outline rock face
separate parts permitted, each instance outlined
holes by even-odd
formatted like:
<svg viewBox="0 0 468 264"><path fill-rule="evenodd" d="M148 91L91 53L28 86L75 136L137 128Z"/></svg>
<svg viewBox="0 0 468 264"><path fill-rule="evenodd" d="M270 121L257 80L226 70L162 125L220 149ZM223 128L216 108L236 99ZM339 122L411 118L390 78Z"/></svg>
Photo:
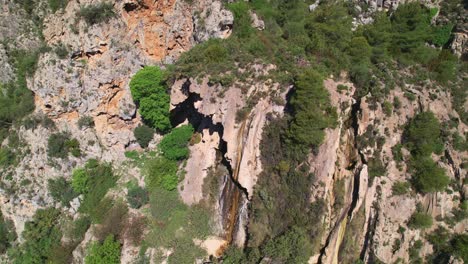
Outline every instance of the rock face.
<svg viewBox="0 0 468 264"><path fill-rule="evenodd" d="M418 203L422 204L427 213L431 214L437 223L433 225L432 229L439 225L449 228L441 219L442 215L449 216L459 205L458 192L444 193L443 197L435 198L439 195L392 195L392 184L399 181L408 181L411 176L405 165L394 160L391 147L400 142L403 132L401 128L419 111L429 110L435 113L440 120L448 120L457 114L452 108L448 94L441 91L436 100L432 100L428 91L412 90L418 98L417 102L408 100L400 89L393 90L389 99L398 98L406 109L396 109L390 116L386 115L380 105L372 106L369 102L367 96L356 102L351 96L354 92L353 84L326 80L325 85L331 94L332 102L339 110L339 125L334 129L327 130L324 143L320 147L318 153L310 156L311 171L316 175L316 182L312 189L313 199L322 198L328 203L327 213L323 217L325 231L322 240L322 251L310 259L310 263L345 263L349 261L342 249L354 246L355 257L364 256L367 263L372 263L377 259L392 263L398 260L409 261L408 253L415 240L424 240L421 230L410 229L407 224ZM380 177L371 176L368 163L377 155L384 165L386 173ZM455 169L439 161L439 165L445 168L448 176L455 181L466 176L466 171L455 164ZM373 129L375 137L382 137L382 146L362 144L361 140L369 140L367 130ZM467 220L456 225L455 232L466 232ZM346 95L336 92L338 84L349 86ZM421 252L422 256L432 253L431 247L426 244ZM468 158L465 152L452 154L458 160ZM344 205L336 207L336 196L343 196ZM336 188L339 181L344 181L343 189ZM466 131L466 125L460 124L459 131ZM399 231L402 227L406 230L403 234ZM396 251L394 243L400 243ZM353 241L345 241L351 237ZM449 148L446 153L452 153Z"/></svg>
<svg viewBox="0 0 468 264"><path fill-rule="evenodd" d="M32 183L12 193L8 185L0 194L1 209L4 216L13 220L18 235L24 228L24 223L31 219L37 209L56 205L48 193L47 180L61 176L70 177L73 169L84 164L87 159L94 158L119 164L124 158L125 151L135 149L134 128L142 123L130 93L129 84L132 75L144 66L172 62L197 43L212 38L229 36L233 21L233 15L223 8L219 1L204 0L191 4L184 0L144 1L112 1L115 16L104 23L89 25L77 15L82 5L96 4L96 1L69 1L65 8L53 13L39 13L43 19L43 32L44 44L50 46L51 50L41 53L35 74L27 80L29 88L33 91L36 109L33 115L50 118L56 128L46 128L41 125L34 129L19 129L18 133L27 150L19 165L12 173L12 183L19 184L25 175L31 176ZM33 50L41 45L40 37L32 30L34 26L21 7L12 1L2 0L0 4L0 79L2 83L13 79L14 72L6 55L8 49L20 49ZM47 142L50 134L64 131L80 142L82 157L51 160L47 154ZM80 118L92 118L94 127L79 127ZM79 200L72 202L71 215L75 215ZM214 160L215 150L206 153L208 159ZM58 55L57 47L64 47L67 53ZM132 248L125 248L126 255L136 254ZM77 259L82 259L84 250L76 253ZM201 24L200 13L207 24Z"/></svg>
<svg viewBox="0 0 468 264"><path fill-rule="evenodd" d="M172 112L178 122L189 122L198 127L198 131L202 134L200 143L190 147L192 153L185 166L186 174L180 188L181 198L188 204L197 204L203 197L202 189L204 180L210 170L219 164L219 158L226 160L223 164L227 166L230 175L220 175L222 184L220 196L217 207L219 218L220 233L228 242L232 241L241 246L245 243L246 235L243 226L247 224L246 219L246 205L253 192L253 188L262 169L260 158L260 144L263 130L269 115L281 115L284 107L274 104L271 96L276 96L284 99L287 89L280 89L279 85L270 81L258 82L251 80L245 81L251 85L237 83L230 87L210 86L207 78L200 81L188 80L176 82L172 89L171 104L173 108ZM248 111L246 115L240 119L239 115L246 106L247 98L259 97ZM256 65L259 71L271 69L271 66ZM228 231L236 225L235 229ZM223 96L218 96L221 91ZM240 187L235 187L232 182ZM242 188L242 191L235 188Z"/></svg>

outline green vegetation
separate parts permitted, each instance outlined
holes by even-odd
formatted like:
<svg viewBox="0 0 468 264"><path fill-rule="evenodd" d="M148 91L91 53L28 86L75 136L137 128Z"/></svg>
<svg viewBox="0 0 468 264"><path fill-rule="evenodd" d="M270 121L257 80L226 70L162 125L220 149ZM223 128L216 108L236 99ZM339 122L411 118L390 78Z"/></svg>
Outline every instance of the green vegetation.
<svg viewBox="0 0 468 264"><path fill-rule="evenodd" d="M54 200L54 201L59 202L64 206L68 207L70 202L76 197L79 195L73 190L73 189L69 181L68 181L63 177L58 177L60 178L53 179L49 179L48 182L48 189L50 194Z"/></svg>
<svg viewBox="0 0 468 264"><path fill-rule="evenodd" d="M101 23L106 22L112 18L116 15L113 7L112 3L102 2L97 4L82 6L78 12L78 16L84 19L88 25L92 25Z"/></svg>
<svg viewBox="0 0 468 264"><path fill-rule="evenodd" d="M93 128L95 126L94 121L94 119L90 116L82 116L78 121L78 125L80 129L87 128Z"/></svg>
<svg viewBox="0 0 468 264"><path fill-rule="evenodd" d="M189 125L184 125L179 127L175 128L160 141L159 147L164 157L170 160L180 160L188 158L189 153L188 144L194 132L193 126Z"/></svg>
<svg viewBox="0 0 468 264"><path fill-rule="evenodd" d="M48 140L48 156L55 158L67 158L70 152L75 158L81 156L81 152L80 147L78 140L74 139L70 139L70 135L67 133L55 133L50 136Z"/></svg>
<svg viewBox="0 0 468 264"><path fill-rule="evenodd" d="M431 216L425 213L419 212L415 212L411 217L408 223L408 226L413 229L426 229L431 227L433 223L433 220Z"/></svg>
<svg viewBox="0 0 468 264"><path fill-rule="evenodd" d="M54 249L55 248L60 246L60 240L62 236L62 233L59 227L59 219L60 211L54 208L49 208L45 209L39 209L34 216L33 219L25 224L25 228L22 234L24 242L20 247L16 248L11 252L13 263L17 264L30 263L46 263L53 257Z"/></svg>
<svg viewBox="0 0 468 264"><path fill-rule="evenodd" d="M446 45L450 39L451 35L451 32L453 28L453 24L449 23L450 24L433 27L433 36L431 42L436 45L442 47Z"/></svg>
<svg viewBox="0 0 468 264"><path fill-rule="evenodd" d="M452 256L459 259L463 260L464 262L468 261L468 235L464 234L459 234L451 235L448 230L441 226L438 227L438 228L427 236L428 241L433 245L434 252L433 255L428 258L428 263L448 263Z"/></svg>
<svg viewBox="0 0 468 264"><path fill-rule="evenodd" d="M16 240L17 236L15 232L15 227L12 221L5 219L1 211L0 212L0 253L3 254L7 251L6 250L10 248L15 240Z"/></svg>
<svg viewBox="0 0 468 264"><path fill-rule="evenodd" d="M284 234L275 238L274 240L270 240L266 245L264 252L267 256L280 261L284 263L307 263L310 256L308 252L312 246L308 238L305 230L295 227L291 229Z"/></svg>
<svg viewBox="0 0 468 264"><path fill-rule="evenodd" d="M109 235L102 244L97 242L92 243L88 250L88 253L85 258L85 264L116 264L120 263L120 256L121 246L119 242L115 240L113 236Z"/></svg>
<svg viewBox="0 0 468 264"><path fill-rule="evenodd" d="M399 181L397 182L395 182L392 186L392 195L403 195L408 193L410 188L410 184L408 182L404 181L405 182Z"/></svg>
<svg viewBox="0 0 468 264"><path fill-rule="evenodd" d="M83 168L79 168L74 170L71 184L75 192L79 194L83 194L84 196L79 209L80 212L89 214L93 222L100 222L102 214L106 212L105 208L109 208L110 206L109 200L103 199L109 189L113 187L116 182L116 178L113 173L111 165L107 164L102 164L97 161L98 160L90 159Z"/></svg>
<svg viewBox="0 0 468 264"><path fill-rule="evenodd" d="M169 111L170 97L166 90L166 86L165 82L164 73L159 67L153 66L147 66L136 73L132 78L130 85L132 96L139 106L139 110L146 123L161 132L169 132L171 125L169 118Z"/></svg>
<svg viewBox="0 0 468 264"><path fill-rule="evenodd" d="M177 174L178 166L176 161L171 160L161 157L148 161L147 166L147 174L146 181L147 185L151 188L161 187L169 191L176 190L178 182L178 178Z"/></svg>
<svg viewBox="0 0 468 264"><path fill-rule="evenodd" d="M413 174L412 181L411 181L416 190L423 193L444 191L451 180L445 175L444 169L439 167L432 159L430 155L434 152L440 154L443 150L443 145L441 137L441 127L437 119L432 112L423 112L416 115L407 127L404 136L405 145L411 152L410 168Z"/></svg>
<svg viewBox="0 0 468 264"><path fill-rule="evenodd" d="M151 140L153 139L154 134L154 130L151 128L145 125L141 125L141 126L136 127L134 131L134 135L137 140L137 141L142 148L146 148Z"/></svg>
<svg viewBox="0 0 468 264"><path fill-rule="evenodd" d="M332 107L329 101L329 95L323 84L323 79L318 73L312 70L306 70L299 75L295 84L296 90L291 99L290 104L292 108L293 119L290 125L289 136L293 142L295 140L295 145L300 146L302 154L306 153L310 147L317 147L322 141L324 137L324 129L335 125L337 114L336 109Z"/></svg>
<svg viewBox="0 0 468 264"><path fill-rule="evenodd" d="M131 208L135 208L137 209L144 205L148 203L149 198L148 197L148 192L144 189L136 184L137 183L130 182L128 188L127 199L129 204Z"/></svg>
<svg viewBox="0 0 468 264"><path fill-rule="evenodd" d="M197 205L190 207L186 206L180 199L178 193L174 191L170 191L157 187L151 189L150 203L151 207L150 210L152 219L155 223L147 237L147 242L154 247L172 247L174 252L169 259L169 263L192 263L196 257L203 257L206 253L200 248L193 244L193 238L204 239L209 235L211 230L210 226L211 224L210 215L206 209Z"/></svg>
<svg viewBox="0 0 468 264"><path fill-rule="evenodd" d="M67 5L68 4L68 0L48 0L48 3L49 7L53 13L60 9L64 9Z"/></svg>

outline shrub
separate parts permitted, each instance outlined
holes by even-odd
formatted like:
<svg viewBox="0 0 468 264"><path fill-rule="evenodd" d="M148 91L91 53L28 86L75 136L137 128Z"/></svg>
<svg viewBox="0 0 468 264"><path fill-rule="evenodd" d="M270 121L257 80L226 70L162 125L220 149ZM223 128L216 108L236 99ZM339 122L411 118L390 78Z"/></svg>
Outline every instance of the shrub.
<svg viewBox="0 0 468 264"><path fill-rule="evenodd" d="M169 110L170 98L166 90L164 79L164 72L156 66L147 66L136 73L132 78L130 83L130 87L133 99L139 104L141 114L144 120L150 125L162 132L166 132L172 127L169 118Z"/></svg>
<svg viewBox="0 0 468 264"><path fill-rule="evenodd" d="M62 158L66 158L68 154L68 151L66 147L66 141L69 140L69 135L65 133L57 133L51 135L48 140L48 155L49 157Z"/></svg>
<svg viewBox="0 0 468 264"><path fill-rule="evenodd" d="M433 222L432 216L421 212L415 212L411 217L408 223L408 226L413 229L426 229L431 227Z"/></svg>
<svg viewBox="0 0 468 264"><path fill-rule="evenodd" d="M114 11L114 9L112 3L101 2L101 3L96 4L92 5L82 6L79 11L78 16L84 19L88 25L92 25L97 24L104 22L106 22L112 18L116 15Z"/></svg>
<svg viewBox="0 0 468 264"><path fill-rule="evenodd" d="M68 57L69 51L65 45L61 44L54 48L54 51L60 59L64 59Z"/></svg>
<svg viewBox="0 0 468 264"><path fill-rule="evenodd" d="M266 244L265 251L266 256L268 256L283 263L306 263L310 257L311 253L308 249L311 248L311 245L306 231L296 227L294 227L284 234L270 241Z"/></svg>
<svg viewBox="0 0 468 264"><path fill-rule="evenodd" d="M173 129L173 131L166 135L161 141L159 145L159 149L160 149L164 157L171 160L179 160L187 158L189 154L188 143L192 136L194 131L193 127L190 125L184 125Z"/></svg>
<svg viewBox="0 0 468 264"><path fill-rule="evenodd" d="M70 151L73 156L78 157L81 155L80 145L77 139L70 139L70 135L66 133L55 133L50 136L48 140L48 156L56 158L67 158Z"/></svg>
<svg viewBox="0 0 468 264"><path fill-rule="evenodd" d="M1 211L0 212L0 252L1 254L5 253L8 248L10 248L17 237L15 232L15 228L13 222L7 219L5 219Z"/></svg>
<svg viewBox="0 0 468 264"><path fill-rule="evenodd" d="M449 41L451 36L451 32L453 28L453 25L449 23L448 25L434 26L432 29L432 35L431 42L436 45L440 47L443 47Z"/></svg>
<svg viewBox="0 0 468 264"><path fill-rule="evenodd" d="M468 236L465 232L465 234L456 234L450 242L451 247L451 251L453 255L462 259L465 263L468 262Z"/></svg>
<svg viewBox="0 0 468 264"><path fill-rule="evenodd" d="M107 164L101 164L96 160L90 159L83 168L78 168L73 172L72 185L74 191L84 195L84 196L79 209L80 212L90 214L93 221L99 221L99 215L101 215L107 211L97 207L108 207L105 201L104 196L107 194L108 190L114 186L117 180L113 173L111 165Z"/></svg>
<svg viewBox="0 0 468 264"><path fill-rule="evenodd" d="M119 242L115 240L113 236L109 235L104 241L103 243L96 242L92 243L88 250L88 252L85 258L85 264L120 264L120 256L121 246Z"/></svg>
<svg viewBox="0 0 468 264"><path fill-rule="evenodd" d="M49 7L54 14L57 10L62 9L66 7L68 3L68 0L48 0Z"/></svg>
<svg viewBox="0 0 468 264"><path fill-rule="evenodd" d="M78 121L78 125L80 129L87 128L91 128L95 126L94 119L90 116L82 116Z"/></svg>
<svg viewBox="0 0 468 264"><path fill-rule="evenodd" d="M411 166L414 170L412 180L413 185L419 192L424 193L436 192L440 191L444 191L450 182L450 178L445 175L444 169L440 167L429 157L425 158L416 158L411 162Z"/></svg>
<svg viewBox="0 0 468 264"><path fill-rule="evenodd" d="M433 152L439 153L442 152L443 146L440 136L440 124L439 122L432 112L423 112L416 115L407 128L405 132L404 138L408 147L411 151L413 155L429 156Z"/></svg>
<svg viewBox="0 0 468 264"><path fill-rule="evenodd" d="M79 196L78 195L73 189L69 181L67 181L64 177L60 177L56 179L49 179L48 182L48 187L50 194L55 201L57 202L61 202L63 206L67 206L68 208L70 201L72 201L75 197Z"/></svg>
<svg viewBox="0 0 468 264"><path fill-rule="evenodd" d="M128 189L127 199L131 208L133 208L137 209L144 205L148 203L148 199L149 200L147 191L141 187L135 184L132 184Z"/></svg>
<svg viewBox="0 0 468 264"><path fill-rule="evenodd" d="M176 189L178 182L177 169L178 169L176 161L166 159L162 157L161 158L157 158L147 162L147 176L146 178L147 184L150 188L161 187L169 191Z"/></svg>
<svg viewBox="0 0 468 264"><path fill-rule="evenodd" d="M13 164L14 164L16 156L15 155L10 149L5 147L3 148L0 147L0 167L8 167Z"/></svg>
<svg viewBox="0 0 468 264"><path fill-rule="evenodd" d="M127 240L131 243L136 246L140 245L142 240L144 236L144 232L145 228L147 225L146 218L144 217L132 217L132 218L128 220L128 225L125 231L125 240Z"/></svg>
<svg viewBox="0 0 468 264"><path fill-rule="evenodd" d="M16 253L13 253L13 263L17 264L30 263L46 263L51 254L54 247L60 246L60 242L62 234L59 228L59 221L60 211L54 208L48 208L46 209L38 209L35 214L32 220L26 223L22 236L25 242L18 248Z"/></svg>
<svg viewBox="0 0 468 264"><path fill-rule="evenodd" d="M136 127L134 131L134 135L138 142L142 148L146 148L151 140L153 139L154 134L154 130L151 128L145 125L141 125L141 126Z"/></svg>
<svg viewBox="0 0 468 264"><path fill-rule="evenodd" d="M336 110L331 105L329 99L329 95L323 84L323 79L318 73L312 70L304 70L298 77L296 83L296 90L292 97L290 102L294 118L293 119L290 126L290 137L298 146L302 146L308 149L310 146L318 146L322 141L324 137L324 130L329 127L335 124L337 115Z"/></svg>
<svg viewBox="0 0 468 264"><path fill-rule="evenodd" d="M403 195L409 192L409 189L410 185L408 182L404 182L398 181L399 182L395 182L392 186L392 195Z"/></svg>
<svg viewBox="0 0 468 264"><path fill-rule="evenodd" d="M95 235L98 240L103 241L107 236L111 235L117 239L119 239L122 232L126 223L127 219L128 208L127 208L126 204L121 201L117 201L108 211L104 213L104 216L101 223L96 227L95 231Z"/></svg>

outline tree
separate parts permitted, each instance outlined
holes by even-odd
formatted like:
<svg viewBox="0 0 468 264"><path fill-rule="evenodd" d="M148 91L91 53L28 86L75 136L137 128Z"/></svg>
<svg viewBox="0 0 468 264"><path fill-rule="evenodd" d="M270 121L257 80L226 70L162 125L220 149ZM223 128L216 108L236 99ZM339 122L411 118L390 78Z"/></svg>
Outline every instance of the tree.
<svg viewBox="0 0 468 264"><path fill-rule="evenodd" d="M311 253L310 249L312 246L308 238L307 234L305 230L297 227L293 227L288 231L284 234L274 239L269 241L266 246L264 251L265 255L271 257L275 260L278 260L283 263L306 263L310 257Z"/></svg>
<svg viewBox="0 0 468 264"><path fill-rule="evenodd" d="M191 125L184 125L173 129L173 131L165 136L161 141L159 145L159 148L163 154L164 157L171 160L179 160L187 158L189 154L189 151L187 145L193 134L194 130Z"/></svg>
<svg viewBox="0 0 468 264"><path fill-rule="evenodd" d="M290 138L298 145L302 145L307 149L312 146L317 146L323 141L325 128L335 125L336 120L336 110L331 105L329 99L329 95L323 84L323 79L318 73L310 69L306 69L298 77L295 83L296 89L291 99L292 113L294 117L290 125Z"/></svg>
<svg viewBox="0 0 468 264"><path fill-rule="evenodd" d="M153 139L154 134L154 130L151 128L145 125L141 125L141 126L136 127L134 131L134 135L137 140L137 141L142 148L146 148L151 140Z"/></svg>
<svg viewBox="0 0 468 264"><path fill-rule="evenodd" d="M445 175L444 169L440 167L433 161L431 157L420 157L422 158L417 158L411 161L411 165L414 170L412 181L415 188L420 192L425 193L443 191L445 190L450 181L449 177Z"/></svg>
<svg viewBox="0 0 468 264"><path fill-rule="evenodd" d="M443 144L440 137L440 124L438 120L432 112L423 112L416 115L410 123L406 131L405 132L404 139L406 142L408 147L411 151L413 155L428 157L432 152L440 153L443 148Z"/></svg>
<svg viewBox="0 0 468 264"><path fill-rule="evenodd" d="M468 262L468 235L466 234L459 234L454 236L450 243L451 247L452 245L452 250L451 250L453 255L460 258L466 263Z"/></svg>
<svg viewBox="0 0 468 264"><path fill-rule="evenodd" d="M432 216L421 212L415 212L411 217L409 222L408 225L410 228L417 229L426 229L431 227L433 222Z"/></svg>
<svg viewBox="0 0 468 264"><path fill-rule="evenodd" d="M22 234L25 242L18 250L17 255L13 257L15 264L34 263L47 263L47 260L50 256L54 247L59 246L62 235L59 226L60 211L54 208L49 208L45 209L41 209L37 210L32 220L25 223L25 228Z"/></svg>
<svg viewBox="0 0 468 264"><path fill-rule="evenodd" d="M85 264L119 264L120 262L121 246L119 242L115 240L113 235L109 235L102 244L95 241L90 247L87 255L85 258Z"/></svg>
<svg viewBox="0 0 468 264"><path fill-rule="evenodd" d="M133 99L140 105L140 112L144 120L150 125L162 132L167 132L171 128L171 124L169 118L170 97L166 91L166 85L164 81L164 72L156 66L147 66L136 73L133 77L130 83L130 87Z"/></svg>
<svg viewBox="0 0 468 264"><path fill-rule="evenodd" d="M90 178L88 174L84 168L79 168L73 171L72 180L72 184L73 189L76 193L83 194L89 191L89 184Z"/></svg>

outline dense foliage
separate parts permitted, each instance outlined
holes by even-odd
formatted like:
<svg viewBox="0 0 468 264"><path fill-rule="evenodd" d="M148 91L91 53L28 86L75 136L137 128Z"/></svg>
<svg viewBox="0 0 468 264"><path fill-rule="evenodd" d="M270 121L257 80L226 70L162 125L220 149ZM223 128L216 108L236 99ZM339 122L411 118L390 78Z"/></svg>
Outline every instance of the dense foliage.
<svg viewBox="0 0 468 264"><path fill-rule="evenodd" d="M67 158L69 153L78 158L81 154L80 146L77 139L70 138L70 135L67 133L54 133L49 137L48 142L48 147L47 152L49 157L60 158Z"/></svg>
<svg viewBox="0 0 468 264"><path fill-rule="evenodd" d="M13 263L21 264L28 263L47 263L50 257L52 257L53 249L60 246L60 242L62 233L59 227L59 221L60 211L54 208L49 208L45 209L39 209L34 216L33 219L25 224L25 228L22 234L25 242L20 247L15 249L12 253L14 261Z"/></svg>
<svg viewBox="0 0 468 264"><path fill-rule="evenodd" d="M146 179L147 185L152 188L159 187L163 188L168 191L175 190L179 181L177 174L178 166L176 161L166 159L166 158L161 157L148 161L147 168L147 175Z"/></svg>
<svg viewBox="0 0 468 264"><path fill-rule="evenodd" d="M169 132L171 125L169 118L169 111L170 97L166 90L164 72L159 67L153 66L147 66L136 73L132 78L130 83L130 87L133 99L139 104L139 110L146 123L161 132Z"/></svg>
<svg viewBox="0 0 468 264"><path fill-rule="evenodd" d="M151 140L153 139L154 134L154 130L151 128L145 125L141 125L141 126L136 127L134 131L134 135L137 140L137 141L142 148L146 148Z"/></svg>
<svg viewBox="0 0 468 264"><path fill-rule="evenodd" d="M49 179L48 182L48 189L51 196L56 202L60 202L64 206L69 206L69 204L74 198L78 196L78 195L74 190L72 187L70 182L68 181L63 177L58 177L60 178L53 179Z"/></svg>
<svg viewBox="0 0 468 264"><path fill-rule="evenodd" d="M403 139L407 148L411 151L412 156L409 164L412 172L413 173L412 182L416 190L423 193L442 191L446 188L450 181L450 180L445 174L444 169L439 167L431 158L431 153L441 153L443 149L443 144L441 138L441 128L439 122L432 112L423 112L416 115L410 122L406 129Z"/></svg>
<svg viewBox="0 0 468 264"><path fill-rule="evenodd" d="M101 220L99 216L100 216L107 211L102 208L107 208L108 203L104 197L107 193L109 189L115 185L116 181L111 165L100 163L96 160L90 159L83 168L78 168L74 170L71 184L75 192L79 194L83 194L83 199L80 206L79 211L83 213L88 213L91 217L93 221L97 222Z"/></svg>
<svg viewBox="0 0 468 264"><path fill-rule="evenodd" d="M13 222L11 220L7 219L3 216L2 212L0 212L0 253L2 254L6 252L6 250L12 246L17 237L14 226Z"/></svg>
<svg viewBox="0 0 468 264"><path fill-rule="evenodd" d="M111 235L106 238L102 244L97 242L92 243L88 251L88 253L85 258L85 264L120 264L120 254L121 246L119 242L115 240L113 236Z"/></svg>
<svg viewBox="0 0 468 264"><path fill-rule="evenodd" d="M193 127L190 125L184 125L179 127L175 128L168 134L163 138L158 146L164 157L170 160L180 160L188 158L189 152L188 143L192 136L194 131Z"/></svg>

